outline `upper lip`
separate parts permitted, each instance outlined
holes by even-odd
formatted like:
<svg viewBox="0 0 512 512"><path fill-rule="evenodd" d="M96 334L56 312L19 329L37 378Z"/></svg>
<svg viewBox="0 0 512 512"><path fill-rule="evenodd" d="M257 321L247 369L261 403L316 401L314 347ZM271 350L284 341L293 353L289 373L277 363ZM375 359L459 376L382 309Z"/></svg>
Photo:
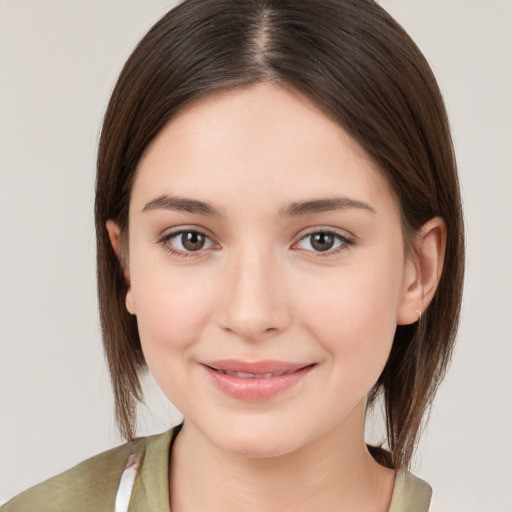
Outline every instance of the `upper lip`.
<svg viewBox="0 0 512 512"><path fill-rule="evenodd" d="M313 364L311 363L301 363L270 360L266 360L251 362L238 360L228 359L226 360L204 361L202 364L216 370L227 372L233 372L259 375L268 374L277 374L292 373Z"/></svg>

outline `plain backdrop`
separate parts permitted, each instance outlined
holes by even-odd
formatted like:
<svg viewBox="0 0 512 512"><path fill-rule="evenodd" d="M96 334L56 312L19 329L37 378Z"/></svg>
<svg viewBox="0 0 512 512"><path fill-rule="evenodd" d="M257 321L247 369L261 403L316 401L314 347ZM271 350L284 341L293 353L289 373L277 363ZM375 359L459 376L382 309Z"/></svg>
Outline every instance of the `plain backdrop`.
<svg viewBox="0 0 512 512"><path fill-rule="evenodd" d="M120 443L113 419L111 394L100 341L95 285L95 244L92 207L96 148L102 116L119 69L140 37L175 2L155 0L0 0L0 502L96 453ZM439 80L449 111L459 165L467 223L468 262L463 317L452 367L438 395L413 469L433 486L437 503L446 511L484 512L512 512L512 90L512 1L506 0L382 0L382 4L406 28L426 55ZM149 406L141 408L140 434L163 431L181 419L149 379L146 385Z"/></svg>

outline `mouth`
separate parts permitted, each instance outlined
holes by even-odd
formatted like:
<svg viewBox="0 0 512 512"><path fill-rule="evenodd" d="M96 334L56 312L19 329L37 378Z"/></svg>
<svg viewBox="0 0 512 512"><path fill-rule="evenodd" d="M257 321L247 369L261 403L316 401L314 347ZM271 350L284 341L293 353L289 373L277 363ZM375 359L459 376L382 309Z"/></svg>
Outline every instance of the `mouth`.
<svg viewBox="0 0 512 512"><path fill-rule="evenodd" d="M278 361L270 361L248 362L232 360L223 360L221 361L210 361L201 363L206 372L216 387L231 397L243 400L259 400L268 399L289 389L301 382L317 363L294 363Z"/></svg>
<svg viewBox="0 0 512 512"><path fill-rule="evenodd" d="M248 379L261 378L265 379L279 376L292 373L294 371L282 372L254 373L238 372L212 368L215 371L226 375L230 375L241 378Z"/></svg>

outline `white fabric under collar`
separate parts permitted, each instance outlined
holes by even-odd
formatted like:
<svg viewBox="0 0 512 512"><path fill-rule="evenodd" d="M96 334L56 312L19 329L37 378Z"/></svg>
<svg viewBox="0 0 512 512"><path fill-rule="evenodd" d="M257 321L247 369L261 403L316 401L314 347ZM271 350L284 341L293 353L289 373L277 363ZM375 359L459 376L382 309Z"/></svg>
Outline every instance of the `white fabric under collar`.
<svg viewBox="0 0 512 512"><path fill-rule="evenodd" d="M139 466L139 457L135 454L131 454L128 458L123 472L121 476L120 482L116 496L115 505L115 512L128 512L129 505L133 490Z"/></svg>

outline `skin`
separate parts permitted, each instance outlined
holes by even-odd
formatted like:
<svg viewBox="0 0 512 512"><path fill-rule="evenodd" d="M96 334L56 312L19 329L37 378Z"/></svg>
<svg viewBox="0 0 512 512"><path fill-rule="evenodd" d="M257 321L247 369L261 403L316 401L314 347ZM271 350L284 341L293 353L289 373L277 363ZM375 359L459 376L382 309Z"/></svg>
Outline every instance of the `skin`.
<svg viewBox="0 0 512 512"><path fill-rule="evenodd" d="M415 322L434 294L442 267L445 232L442 220L433 218L415 237L415 251L409 254L405 250L399 210L383 176L353 139L339 126L302 97L265 83L250 88L211 95L184 109L169 122L150 145L139 163L131 197L125 274L129 287L125 302L130 313L136 315L146 361L157 382L186 419L173 448L170 475L172 512L245 510L290 511L317 510L388 511L395 472L377 465L363 443L366 397L384 367L390 351L396 325ZM248 361L274 360L314 365L296 385L265 400L244 400L229 396L212 384L201 363L222 358ZM164 195L209 203L214 213L181 211L161 199ZM290 212L290 205L314 200L341 198L342 204L322 211ZM187 252L178 230L200 231L208 237L202 249ZM312 233L332 232L333 248L321 252L312 243ZM119 228L110 220L107 225L114 249L121 254L123 241Z"/></svg>

